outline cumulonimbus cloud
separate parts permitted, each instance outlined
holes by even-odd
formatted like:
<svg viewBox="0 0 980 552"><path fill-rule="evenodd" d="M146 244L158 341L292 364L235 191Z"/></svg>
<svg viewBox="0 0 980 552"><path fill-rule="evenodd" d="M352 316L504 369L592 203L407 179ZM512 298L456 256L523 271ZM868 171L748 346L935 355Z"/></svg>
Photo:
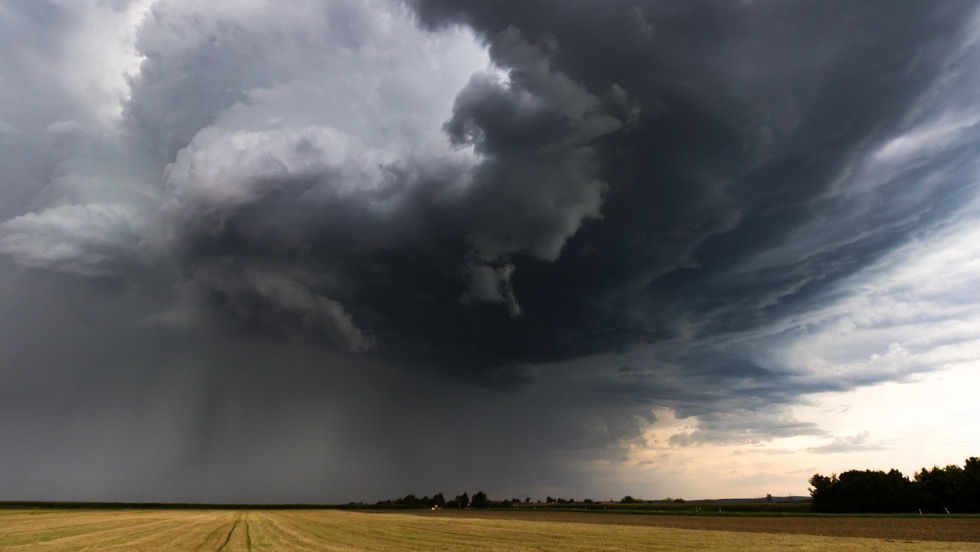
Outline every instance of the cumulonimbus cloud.
<svg viewBox="0 0 980 552"><path fill-rule="evenodd" d="M961 233L976 221L977 43L975 8L963 4L888 10L876 5L655 3L447 2L437 0L225 5L200 1L119 2L118 22L143 12L124 51L114 51L96 73L116 71L109 87L79 92L88 77L25 71L25 58L72 60L68 46L95 32L81 24L104 6L41 13L17 3L17 16L62 37L49 47L26 40L11 45L10 68L53 100L5 93L0 101L0 143L6 147L0 252L19 265L94 280L139 280L162 308L144 315L149 325L216 327L292 337L404 366L511 391L552 384L587 404L575 423L551 429L584 447L615 447L638 437L655 404L701 421L673 440L676 446L820 433L778 410L806 394L908 379L934 358L903 338L896 346L869 337L875 324L841 311L891 307L907 289L879 281L880 263L916 241L928 242L944 232ZM587 375L565 380L540 367L579 361ZM828 353L830 336L849 345L838 357ZM946 304L922 300L917 315Z"/></svg>

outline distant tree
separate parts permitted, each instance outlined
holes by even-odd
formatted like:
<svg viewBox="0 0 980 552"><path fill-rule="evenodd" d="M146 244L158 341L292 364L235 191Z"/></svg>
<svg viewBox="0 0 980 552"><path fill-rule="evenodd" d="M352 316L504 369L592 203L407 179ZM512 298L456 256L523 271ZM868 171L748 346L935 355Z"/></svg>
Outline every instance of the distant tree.
<svg viewBox="0 0 980 552"><path fill-rule="evenodd" d="M897 470L887 472L866 470L862 471L851 470L829 478L816 474L810 480L814 511L830 512L871 512L890 513L907 512L912 510L913 490L910 480Z"/></svg>
<svg viewBox="0 0 980 552"><path fill-rule="evenodd" d="M641 502L641 501L629 495L625 495L620 501L620 503L627 504L632 504L636 503Z"/></svg>
<svg viewBox="0 0 980 552"><path fill-rule="evenodd" d="M765 496L767 502L773 502L773 497L771 494L767 494L766 497Z"/></svg>
<svg viewBox="0 0 980 552"><path fill-rule="evenodd" d="M970 493L965 487L965 470L955 465L949 465L944 468L934 467L930 470L923 469L914 475L914 479L917 485L917 496L922 509L926 511L941 513L947 511L960 513L968 511L966 498Z"/></svg>
<svg viewBox="0 0 980 552"><path fill-rule="evenodd" d="M486 494L483 491L479 491L473 495L470 505L474 508L487 508L490 506L490 502Z"/></svg>
<svg viewBox="0 0 980 552"><path fill-rule="evenodd" d="M441 492L433 496L430 502L430 506L436 506L440 508L445 507L446 503L445 498Z"/></svg>
<svg viewBox="0 0 980 552"><path fill-rule="evenodd" d="M470 500L468 494L464 492L460 495L457 495L453 501L453 505L457 508L465 508L469 506Z"/></svg>
<svg viewBox="0 0 980 552"><path fill-rule="evenodd" d="M964 468L952 464L943 468L921 469L911 480L895 468L887 472L866 470L862 471L852 470L828 477L816 473L810 480L814 511L827 512L867 512L894 513L918 511L940 513L948 511L957 513L980 512L980 459L968 458Z"/></svg>
<svg viewBox="0 0 980 552"><path fill-rule="evenodd" d="M834 493L837 481L836 473L829 477L819 474L815 474L809 479L810 487L809 491L813 500L812 509L818 512L828 512L833 510L835 501Z"/></svg>
<svg viewBox="0 0 980 552"><path fill-rule="evenodd" d="M546 497L546 503L550 504L555 502L555 501L554 497L553 499L550 495Z"/></svg>
<svg viewBox="0 0 980 552"><path fill-rule="evenodd" d="M971 512L975 513L980 512L980 458L975 457L971 457L966 460L963 472L962 488L963 508L963 512Z"/></svg>
<svg viewBox="0 0 980 552"><path fill-rule="evenodd" d="M401 498L396 499L393 503L400 505L417 505L419 501L416 496L412 494L409 494Z"/></svg>

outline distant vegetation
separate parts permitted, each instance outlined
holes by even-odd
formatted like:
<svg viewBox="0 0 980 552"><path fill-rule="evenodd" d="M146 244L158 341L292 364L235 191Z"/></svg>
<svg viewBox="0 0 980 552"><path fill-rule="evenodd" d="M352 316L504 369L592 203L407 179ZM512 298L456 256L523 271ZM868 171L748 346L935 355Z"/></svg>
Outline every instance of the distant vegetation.
<svg viewBox="0 0 980 552"><path fill-rule="evenodd" d="M463 493L450 500L446 500L441 492L430 497L426 496L419 498L412 494L396 499L383 500L374 504L375 507L429 508L475 508L479 509L497 507L511 507L522 502L517 498L501 500L490 500L487 494L482 491L478 491L471 498L467 493ZM358 503L350 505L363 507L368 505ZM526 497L525 502L531 502Z"/></svg>
<svg viewBox="0 0 980 552"><path fill-rule="evenodd" d="M382 500L374 503L352 502L339 507L345 509L466 509L531 509L543 511L571 511L621 513L717 514L786 514L803 515L810 512L810 497L773 497L769 494L765 497L738 499L698 500L686 500L682 498L642 499L627 495L618 500L594 500L590 498L580 499L547 496L543 499L534 500L526 495L509 499L490 499L485 492L480 491L470 496L465 492L450 500L444 498L443 493L420 497L410 494L400 498Z"/></svg>
<svg viewBox="0 0 980 552"><path fill-rule="evenodd" d="M980 459L973 457L966 459L964 467L949 465L943 468L922 469L910 479L897 470L883 471L862 471L852 470L828 477L816 473L810 480L813 511L819 512L850 513L980 513Z"/></svg>

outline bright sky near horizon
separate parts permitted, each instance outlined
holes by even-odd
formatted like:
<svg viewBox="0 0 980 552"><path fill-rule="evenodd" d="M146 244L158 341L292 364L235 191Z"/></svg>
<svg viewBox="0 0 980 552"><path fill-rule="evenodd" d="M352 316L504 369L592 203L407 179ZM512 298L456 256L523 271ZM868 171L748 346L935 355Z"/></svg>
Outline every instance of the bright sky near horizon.
<svg viewBox="0 0 980 552"><path fill-rule="evenodd" d="M980 455L980 126L980 12L975 2L827 2L332 0L209 2L198 0L0 0L0 428L0 500L338 502L484 490L492 497L705 498L806 495L809 476L859 469L915 471Z"/></svg>

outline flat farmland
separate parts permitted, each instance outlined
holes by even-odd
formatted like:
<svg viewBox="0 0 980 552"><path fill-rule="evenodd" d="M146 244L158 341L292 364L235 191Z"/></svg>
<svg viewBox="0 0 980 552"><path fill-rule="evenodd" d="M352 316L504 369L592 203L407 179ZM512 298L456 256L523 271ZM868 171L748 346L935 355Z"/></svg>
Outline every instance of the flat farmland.
<svg viewBox="0 0 980 552"><path fill-rule="evenodd" d="M0 551L28 551L124 550L141 551L186 550L190 551L411 550L775 550L980 550L980 518L864 518L679 516L533 512L439 512L383 513L319 510L38 510L0 510Z"/></svg>
<svg viewBox="0 0 980 552"><path fill-rule="evenodd" d="M494 519L517 519L531 521L585 522L599 524L634 525L667 528L718 531L871 538L896 540L980 542L980 517L946 517L936 516L914 517L878 516L828 516L812 515L774 516L637 514L568 512L531 509L519 512L495 510L447 510L437 513L427 512L423 515L435 515L479 517Z"/></svg>

